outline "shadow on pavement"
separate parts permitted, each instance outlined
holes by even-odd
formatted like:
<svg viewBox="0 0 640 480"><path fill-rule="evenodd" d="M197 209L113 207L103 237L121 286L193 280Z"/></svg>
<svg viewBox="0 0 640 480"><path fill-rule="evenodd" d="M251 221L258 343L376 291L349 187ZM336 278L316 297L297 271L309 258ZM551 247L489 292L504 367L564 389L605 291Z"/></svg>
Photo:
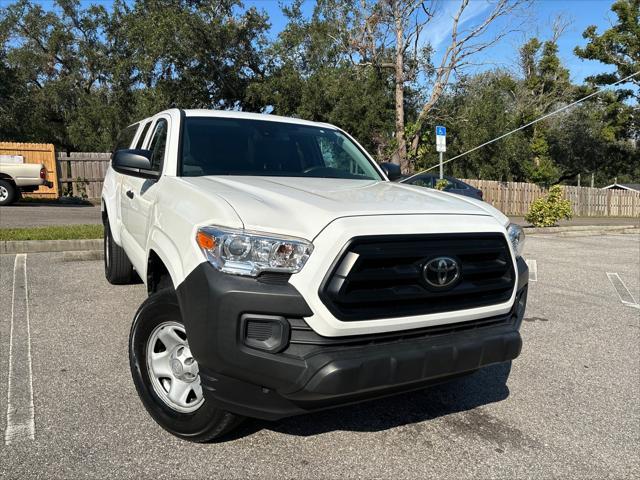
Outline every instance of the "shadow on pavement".
<svg viewBox="0 0 640 480"><path fill-rule="evenodd" d="M509 390L506 384L511 370L511 362L484 368L471 375L422 390L358 404L285 419L277 422L269 422L249 419L237 430L222 440L227 441L245 437L264 429L270 430L289 435L308 436L339 430L361 432L376 432L433 419L459 412L471 410L481 406L501 401L509 397Z"/></svg>
<svg viewBox="0 0 640 480"><path fill-rule="evenodd" d="M20 202L20 201L9 206L9 208L32 207L55 207L74 208L78 208L97 207L89 202L83 203L75 203L53 202Z"/></svg>

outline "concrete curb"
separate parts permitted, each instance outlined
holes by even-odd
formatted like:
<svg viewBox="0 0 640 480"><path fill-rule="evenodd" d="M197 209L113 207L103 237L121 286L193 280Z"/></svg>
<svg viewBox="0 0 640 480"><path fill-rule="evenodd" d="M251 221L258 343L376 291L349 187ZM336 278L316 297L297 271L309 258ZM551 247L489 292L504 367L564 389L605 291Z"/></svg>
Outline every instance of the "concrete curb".
<svg viewBox="0 0 640 480"><path fill-rule="evenodd" d="M619 234L635 234L640 233L640 226L628 225L617 225L615 226L575 226L553 227L525 227L524 230L526 235L545 234L553 234L561 236L588 235Z"/></svg>
<svg viewBox="0 0 640 480"><path fill-rule="evenodd" d="M102 251L103 247L103 239L84 239L82 240L42 240L20 241L4 241L0 242L0 254L34 253L43 252L57 252L80 251Z"/></svg>

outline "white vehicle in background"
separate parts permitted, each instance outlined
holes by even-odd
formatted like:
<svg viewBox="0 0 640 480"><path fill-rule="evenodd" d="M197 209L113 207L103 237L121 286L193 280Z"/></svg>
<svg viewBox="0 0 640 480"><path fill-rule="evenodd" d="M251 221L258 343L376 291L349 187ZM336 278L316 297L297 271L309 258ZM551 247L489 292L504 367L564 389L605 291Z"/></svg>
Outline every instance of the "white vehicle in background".
<svg viewBox="0 0 640 480"><path fill-rule="evenodd" d="M47 170L43 164L33 164L23 163L20 158L4 159L0 155L0 206L4 206L9 205L17 201L22 193L32 192L38 189L41 185L52 187L53 183L47 180Z"/></svg>
<svg viewBox="0 0 640 480"><path fill-rule="evenodd" d="M428 386L518 357L522 342L519 331L526 306L528 271L522 256L523 231L490 205L472 198L389 181L384 172L351 136L332 125L275 116L221 111L171 109L132 125L120 134L104 184L102 199L106 278L115 285L132 282L136 274L145 282L149 296L135 315L129 341L129 360L135 386L147 411L166 430L184 439L202 443L229 432L244 416L271 420Z"/></svg>

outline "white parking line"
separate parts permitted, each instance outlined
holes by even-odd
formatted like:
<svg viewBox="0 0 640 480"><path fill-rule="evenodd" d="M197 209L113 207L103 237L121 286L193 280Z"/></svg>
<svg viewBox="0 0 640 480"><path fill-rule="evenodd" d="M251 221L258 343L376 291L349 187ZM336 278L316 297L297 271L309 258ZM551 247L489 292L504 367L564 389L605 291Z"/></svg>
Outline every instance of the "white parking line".
<svg viewBox="0 0 640 480"><path fill-rule="evenodd" d="M9 350L7 418L5 435L4 439L6 445L23 440L33 440L35 436L35 429L32 374L31 349L29 315L29 302L26 264L27 260L27 254L18 254L15 258L13 274L13 282Z"/></svg>
<svg viewBox="0 0 640 480"><path fill-rule="evenodd" d="M620 299L623 304L631 307L640 309L640 305L634 298L620 277L618 273L613 273L607 272L607 276L609 279Z"/></svg>
<svg viewBox="0 0 640 480"><path fill-rule="evenodd" d="M528 266L529 270L529 281L533 282L538 280L537 277L537 261L532 259L527 259L526 262Z"/></svg>

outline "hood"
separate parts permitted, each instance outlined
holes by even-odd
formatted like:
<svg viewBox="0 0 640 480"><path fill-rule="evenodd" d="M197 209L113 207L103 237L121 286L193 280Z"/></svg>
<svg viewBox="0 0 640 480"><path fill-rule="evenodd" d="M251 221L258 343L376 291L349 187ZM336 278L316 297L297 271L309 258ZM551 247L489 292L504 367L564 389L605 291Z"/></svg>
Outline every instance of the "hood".
<svg viewBox="0 0 640 480"><path fill-rule="evenodd" d="M318 178L243 176L205 176L201 177L181 177L184 181L196 188L216 194L224 198L236 211L247 230L279 233L311 240L327 225L337 218L355 216L419 214L432 215L480 215L497 217L496 211L486 203L487 209L461 196L437 191L430 189L384 181Z"/></svg>

